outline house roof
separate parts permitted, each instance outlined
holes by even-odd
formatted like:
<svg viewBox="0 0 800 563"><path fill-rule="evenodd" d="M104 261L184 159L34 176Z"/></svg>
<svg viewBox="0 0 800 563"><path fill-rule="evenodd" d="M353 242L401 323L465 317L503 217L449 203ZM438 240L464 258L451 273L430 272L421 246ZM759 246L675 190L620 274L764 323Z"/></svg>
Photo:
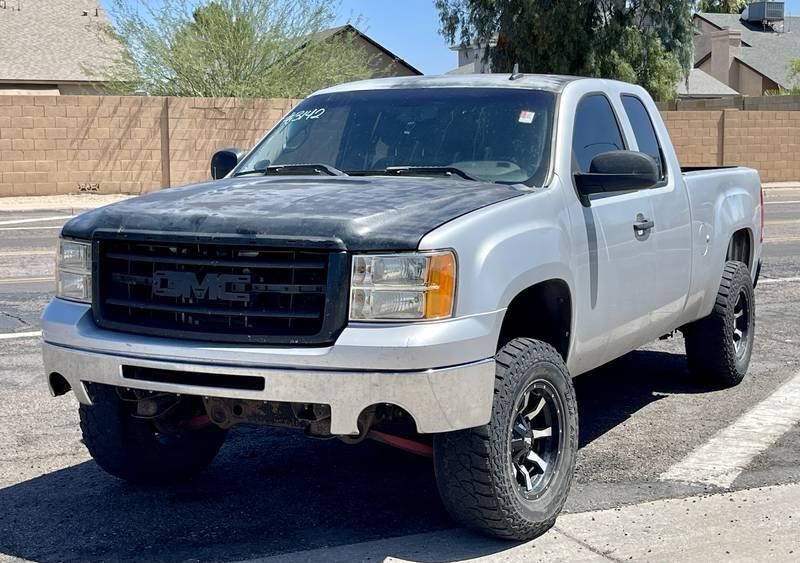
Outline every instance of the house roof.
<svg viewBox="0 0 800 563"><path fill-rule="evenodd" d="M692 68L689 73L688 82L683 79L679 81L677 91L678 95L682 97L714 97L738 95L738 92L710 75L699 68Z"/></svg>
<svg viewBox="0 0 800 563"><path fill-rule="evenodd" d="M762 25L743 22L738 14L722 14L701 12L694 15L703 19L719 29L728 28L741 31L742 35L742 44L741 54L738 58L749 67L780 85L786 87L791 86L788 65L790 59L800 57L800 16L786 16L784 20L783 31L764 30Z"/></svg>
<svg viewBox="0 0 800 563"><path fill-rule="evenodd" d="M92 71L110 63L119 48L117 44L100 31L100 26L108 22L97 0L23 0L22 2L10 1L0 3L0 68L0 82L99 82L97 75Z"/></svg>
<svg viewBox="0 0 800 563"><path fill-rule="evenodd" d="M358 37L374 46L381 51L388 57L397 63L405 67L414 74L419 75L423 75L423 73L403 59L398 56L373 39L350 24L331 28L315 33L310 36L312 41L322 41L330 38L342 33L353 33Z"/></svg>

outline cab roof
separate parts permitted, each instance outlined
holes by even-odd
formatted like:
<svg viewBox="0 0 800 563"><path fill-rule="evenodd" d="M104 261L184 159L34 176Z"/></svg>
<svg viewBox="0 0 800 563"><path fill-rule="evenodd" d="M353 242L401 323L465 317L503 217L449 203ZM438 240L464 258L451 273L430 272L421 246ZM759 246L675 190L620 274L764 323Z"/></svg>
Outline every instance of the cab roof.
<svg viewBox="0 0 800 563"><path fill-rule="evenodd" d="M532 89L560 93L569 83L584 78L572 76L532 74L518 74L512 81L510 73L494 74L424 76L397 77L366 80L342 84L316 92L312 95L365 90L404 88L513 88Z"/></svg>

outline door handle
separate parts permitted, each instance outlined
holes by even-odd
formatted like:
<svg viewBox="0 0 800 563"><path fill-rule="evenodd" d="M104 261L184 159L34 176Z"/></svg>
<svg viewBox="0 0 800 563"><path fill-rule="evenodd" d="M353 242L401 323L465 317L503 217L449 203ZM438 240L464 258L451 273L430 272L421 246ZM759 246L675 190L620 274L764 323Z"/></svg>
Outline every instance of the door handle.
<svg viewBox="0 0 800 563"><path fill-rule="evenodd" d="M651 220L647 220L643 218L638 218L637 216L637 221L633 225L634 231L639 232L643 232L648 231L654 228L654 222Z"/></svg>

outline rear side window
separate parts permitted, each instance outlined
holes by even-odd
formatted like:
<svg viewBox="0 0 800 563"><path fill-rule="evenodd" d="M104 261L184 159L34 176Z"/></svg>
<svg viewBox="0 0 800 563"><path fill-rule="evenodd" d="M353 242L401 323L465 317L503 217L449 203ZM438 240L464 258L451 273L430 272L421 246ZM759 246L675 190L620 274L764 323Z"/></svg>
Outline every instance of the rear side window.
<svg viewBox="0 0 800 563"><path fill-rule="evenodd" d="M665 177L665 168L661 148L648 112L639 98L629 95L622 95L622 102L627 116L630 122L640 151L652 157L659 167L659 177L662 181Z"/></svg>
<svg viewBox="0 0 800 563"><path fill-rule="evenodd" d="M573 137L573 153L577 170L581 172L588 172L592 158L601 153L616 150L624 150L625 148L618 122L608 99L603 94L593 94L585 97L579 102L576 113Z"/></svg>

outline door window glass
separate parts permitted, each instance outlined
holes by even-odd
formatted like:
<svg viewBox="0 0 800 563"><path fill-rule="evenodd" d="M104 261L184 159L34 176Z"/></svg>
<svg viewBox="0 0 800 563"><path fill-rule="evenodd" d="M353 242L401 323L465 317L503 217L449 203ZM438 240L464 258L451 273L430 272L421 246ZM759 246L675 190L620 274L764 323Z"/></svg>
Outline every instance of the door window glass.
<svg viewBox="0 0 800 563"><path fill-rule="evenodd" d="M591 161L596 155L606 152L625 149L625 147L616 117L607 98L601 94L594 94L585 97L579 102L576 113L573 137L573 152L578 172L588 172Z"/></svg>
<svg viewBox="0 0 800 563"><path fill-rule="evenodd" d="M661 148L650 117L646 109L640 99L634 96L626 95L622 97L622 102L627 116L630 122L640 151L652 157L659 167L659 177L662 181L665 177L665 168Z"/></svg>

